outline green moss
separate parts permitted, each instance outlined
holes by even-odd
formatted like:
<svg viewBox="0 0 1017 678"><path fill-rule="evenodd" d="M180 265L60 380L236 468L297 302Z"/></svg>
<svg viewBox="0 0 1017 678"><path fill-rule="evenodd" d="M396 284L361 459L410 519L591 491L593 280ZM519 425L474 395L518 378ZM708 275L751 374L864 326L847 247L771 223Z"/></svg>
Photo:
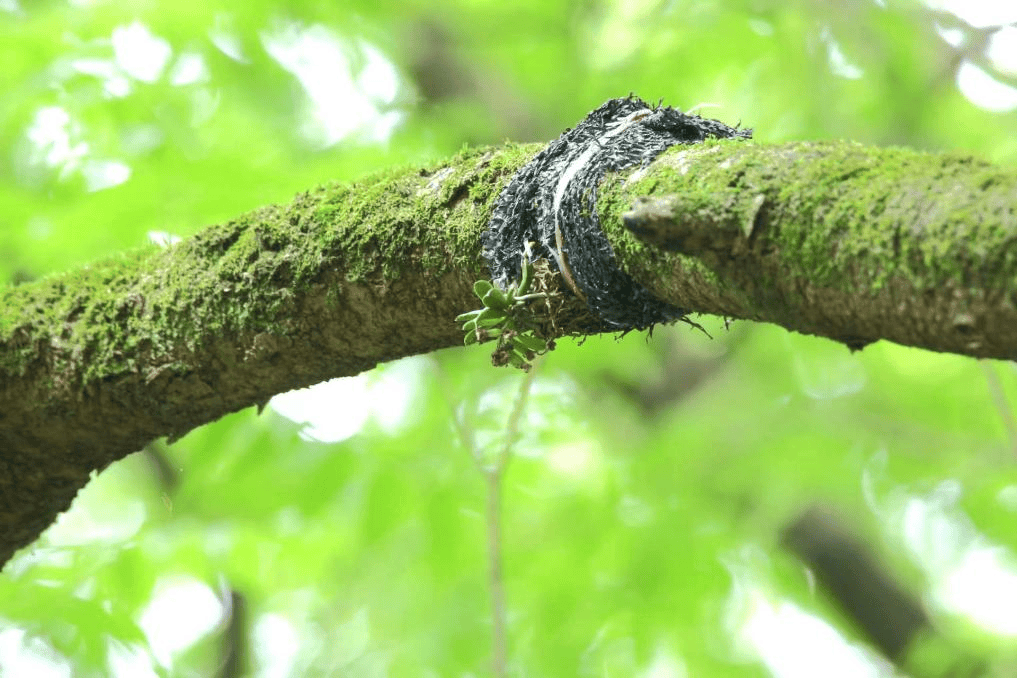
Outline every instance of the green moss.
<svg viewBox="0 0 1017 678"><path fill-rule="evenodd" d="M466 148L453 158L430 167L388 170L352 184L328 184L298 195L288 204L267 206L222 224L211 226L169 249L144 248L25 286L0 290L0 343L15 348L4 352L0 374L22 375L40 360L50 360L57 373L75 374L74 365L84 367L74 379L79 386L156 363L169 370L183 352L198 348L211 337L242 333L286 334L295 298L321 279L325 271L335 272L347 281L385 286L405 276L407 270L437 278L451 272L476 278L487 276L478 241L502 185L537 151L539 145L507 145L497 148ZM341 304L344 290L330 285L325 303Z"/></svg>
<svg viewBox="0 0 1017 678"><path fill-rule="evenodd" d="M301 284L299 270L291 271L297 248L290 233L272 218L272 207L222 225L214 226L165 251L152 247L134 251L29 285L0 291L3 307L20 311L0 316L0 343L21 347L14 353L4 353L7 361L0 369L9 374L22 375L36 356L50 354L56 374L77 363L86 366L80 381L87 384L115 374L137 371L146 356L172 355L197 346L205 337L243 329L283 331L275 316L293 295L288 285Z"/></svg>
<svg viewBox="0 0 1017 678"><path fill-rule="evenodd" d="M452 270L470 270L480 278L485 269L476 256L480 249L479 240L484 224L505 181L530 158L538 145L508 145L497 148L467 148L446 162L411 173L386 173L350 186L335 185L321 188L320 201L312 216L316 222L335 225L324 236L326 248L340 244L352 255L345 274L349 281L371 280L384 283L398 279L408 254L412 263L439 274Z"/></svg>
<svg viewBox="0 0 1017 678"><path fill-rule="evenodd" d="M637 264L648 276L674 270L674 255L661 256L625 232L618 217L630 208L633 195L680 195L683 207L693 206L712 222L734 224L750 199L763 194L769 223L766 246L779 257L779 275L808 279L811 284L857 293L860 279L875 293L892 279L905 280L917 289L933 288L948 281L972 285L972 275L993 277L1002 272L1002 262L981 261L971 243L979 243L982 253L1005 251L1003 239L1013 237L1012 195L1017 191L1017 176L968 156L928 154L901 148L870 148L847 142L806 143L771 145L714 140L694 147L677 146L666 152L645 177L626 182L639 169L609 179L602 188L600 210L613 245L626 262L647 256L651 262ZM695 258L681 257L683 266L697 267ZM712 156L707 162L695 160L705 154Z"/></svg>
<svg viewBox="0 0 1017 678"><path fill-rule="evenodd" d="M0 307L21 310L18 316L6 314L0 316L0 341L15 348L14 352L3 352L4 362L0 367L6 373L22 377L32 359L39 351L51 354L58 369L71 360L98 358L121 367L131 366L123 351L113 347L136 341L136 334L113 341L110 335L109 323L96 321L126 316L136 301L125 284L130 272L153 255L152 247L122 254L108 260L90 265L61 276L51 276L32 284L0 290Z"/></svg>

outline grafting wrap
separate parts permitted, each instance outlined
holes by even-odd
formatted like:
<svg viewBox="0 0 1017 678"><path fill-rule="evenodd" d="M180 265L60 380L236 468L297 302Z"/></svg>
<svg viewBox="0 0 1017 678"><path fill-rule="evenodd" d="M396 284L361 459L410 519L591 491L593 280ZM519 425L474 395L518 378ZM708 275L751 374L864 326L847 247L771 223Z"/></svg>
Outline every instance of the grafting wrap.
<svg viewBox="0 0 1017 678"><path fill-rule="evenodd" d="M526 242L533 242L533 259L545 258L565 276L569 274L583 294L590 310L601 322L581 329L587 332L640 329L682 318L688 311L658 300L617 266L611 247L600 226L596 204L598 185L605 172L646 165L671 145L699 143L707 138L749 138L752 130L732 128L718 121L687 115L670 107L652 107L640 99L631 97L609 100L538 153L503 189L482 239L484 253L495 283L504 288L520 276L520 256Z"/></svg>

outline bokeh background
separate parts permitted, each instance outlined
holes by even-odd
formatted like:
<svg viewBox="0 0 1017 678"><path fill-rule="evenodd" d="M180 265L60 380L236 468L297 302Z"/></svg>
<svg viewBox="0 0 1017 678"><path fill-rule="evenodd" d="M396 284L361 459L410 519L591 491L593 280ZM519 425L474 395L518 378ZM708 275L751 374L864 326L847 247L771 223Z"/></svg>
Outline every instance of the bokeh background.
<svg viewBox="0 0 1017 678"><path fill-rule="evenodd" d="M607 99L631 93L753 128L761 141L849 138L859 142L974 154L1011 167L1017 162L1017 13L1014 3L790 0L368 1L0 0L0 281L15 285L133 248L166 246L209 225L322 183L451 155L466 144L548 140ZM504 547L510 675L673 678L689 676L1012 676L1017 658L1017 373L1012 366L877 343L854 355L839 345L766 326L705 317L712 339L683 325L638 335L565 341L540 365L504 486ZM275 398L260 416L253 407L194 431L178 442L158 442L97 475L66 515L0 573L0 677L86 676L486 676L492 628L488 596L484 479L457 435L452 415L469 413L479 446L497 448L522 374L492 367L477 348L409 358L365 374ZM854 597L884 620L904 604L866 590L865 582L888 580L922 608L908 647L893 657L834 596L818 553L842 541L832 561L863 584Z"/></svg>

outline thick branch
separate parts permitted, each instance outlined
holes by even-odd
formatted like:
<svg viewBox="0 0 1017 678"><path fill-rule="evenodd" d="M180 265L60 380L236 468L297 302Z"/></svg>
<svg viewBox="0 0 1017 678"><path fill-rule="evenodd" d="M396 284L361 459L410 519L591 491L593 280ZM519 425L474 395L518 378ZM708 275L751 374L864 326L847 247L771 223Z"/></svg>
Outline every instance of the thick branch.
<svg viewBox="0 0 1017 678"><path fill-rule="evenodd" d="M762 145L719 143L673 148L647 169L607 179L601 187L600 219L627 271L660 298L695 311L776 323L795 331L829 337L856 348L880 339L935 350L992 358L1017 359L1017 169L1002 169L966 156L929 154L903 149L876 149L845 142Z"/></svg>
<svg viewBox="0 0 1017 678"><path fill-rule="evenodd" d="M328 185L204 231L169 249L140 252L0 292L0 564L33 540L69 502L91 473L161 437L173 437L283 391L369 369L379 362L463 343L453 317L476 306L470 286L488 273L480 253L480 237L501 187L537 150L536 145L471 150L435 167L391 172L348 186ZM910 344L980 356L1017 357L1015 175L969 159L837 144L766 146L730 141L674 150L635 175L608 177L602 185L601 219L622 266L660 297L696 311L762 320L860 345L882 337ZM648 246L628 229L662 246ZM687 255L664 251L677 244Z"/></svg>
<svg viewBox="0 0 1017 678"><path fill-rule="evenodd" d="M291 389L368 370L380 362L463 344L454 316L475 306L471 284L488 273L480 254L480 237L502 185L532 156L537 146L470 150L436 167L388 172L356 184L324 186L297 196L287 205L265 207L230 222L209 228L167 250L147 250L0 292L0 554L0 564L38 536L71 501L93 472L139 449L156 437L176 438L198 426Z"/></svg>

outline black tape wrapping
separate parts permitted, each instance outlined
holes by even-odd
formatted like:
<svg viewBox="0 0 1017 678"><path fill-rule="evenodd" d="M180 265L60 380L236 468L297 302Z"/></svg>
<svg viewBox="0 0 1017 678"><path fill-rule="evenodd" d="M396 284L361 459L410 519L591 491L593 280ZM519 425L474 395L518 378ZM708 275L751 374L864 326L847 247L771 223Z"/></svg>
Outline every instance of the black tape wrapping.
<svg viewBox="0 0 1017 678"><path fill-rule="evenodd" d="M600 319L581 329L585 332L620 331L643 329L683 318L688 311L657 299L617 266L611 246L600 226L596 204L599 181L607 171L617 171L638 165L645 166L673 144L696 144L708 138L751 138L751 130L732 128L718 121L685 114L670 107L652 107L637 97L611 99L538 153L526 166L519 170L500 195L482 240L483 252L495 283L504 289L521 275L521 256L526 242L533 242L532 259L546 258L553 268L563 269L555 234L560 232L565 263L594 317Z"/></svg>

